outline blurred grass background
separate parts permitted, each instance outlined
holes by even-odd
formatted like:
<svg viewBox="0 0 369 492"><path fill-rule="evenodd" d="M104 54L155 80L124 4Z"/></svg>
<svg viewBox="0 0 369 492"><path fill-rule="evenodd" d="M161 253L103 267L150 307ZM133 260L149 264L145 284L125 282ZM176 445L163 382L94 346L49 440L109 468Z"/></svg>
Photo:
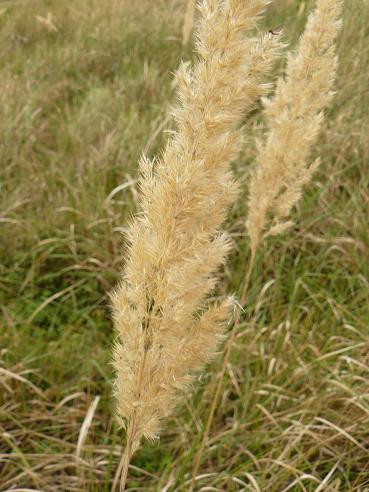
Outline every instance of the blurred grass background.
<svg viewBox="0 0 369 492"><path fill-rule="evenodd" d="M136 164L143 149L149 156L159 152L171 123L165 113L175 99L172 74L181 60L192 60L192 47L181 47L185 0L13 0L0 3L0 490L81 491L111 491L124 440L112 417L110 349L113 338L107 295L118 279L124 243L122 233L137 204ZM369 175L369 3L365 0L346 2L343 31L338 42L340 64L336 97L327 114L327 122L313 154L322 156L322 165L295 216L295 229L265 245L253 273L247 324L241 325L209 442L196 483L197 490L286 492L291 491L369 491L369 308L369 239L368 235ZM159 443L143 446L132 463L130 490L161 491L188 491L193 457L198 447L221 364L215 361L167 426ZM246 194L233 209L226 226L238 243L222 276L221 290L236 292L242 282L249 249L243 226L246 213ZM297 41L313 1L279 0L269 10L263 30L282 27L291 46ZM247 145L234 167L237 176L246 176L254 155L253 136L262 130L259 108L245 124Z"/></svg>

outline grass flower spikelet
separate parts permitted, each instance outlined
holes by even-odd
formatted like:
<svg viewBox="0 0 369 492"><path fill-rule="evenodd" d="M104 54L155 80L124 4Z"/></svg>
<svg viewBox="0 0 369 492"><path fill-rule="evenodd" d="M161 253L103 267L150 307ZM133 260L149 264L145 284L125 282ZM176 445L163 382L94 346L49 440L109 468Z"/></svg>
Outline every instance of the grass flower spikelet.
<svg viewBox="0 0 369 492"><path fill-rule="evenodd" d="M287 218L301 196L303 187L309 182L319 162L308 165L309 152L318 134L323 118L323 110L333 97L332 88L336 72L337 60L334 50L334 41L341 24L340 19L342 2L338 0L318 0L316 9L309 18L305 31L300 40L297 53L289 55L286 72L286 76L279 79L275 95L266 105L266 115L269 127L269 132L265 141L259 144L256 170L251 178L249 197L249 212L247 227L251 240L251 247L254 254L261 239L266 236L281 233L292 224Z"/></svg>
<svg viewBox="0 0 369 492"><path fill-rule="evenodd" d="M140 164L141 211L132 221L128 235L129 247L122 281L112 296L114 322L118 336L114 350L114 365L116 372L117 413L121 422L127 429L127 459L133 454L143 436L152 440L158 435L161 420L170 413L178 399L178 390L182 390L192 381L192 374L215 355L232 304L231 300L210 304L206 300L216 283L216 273L232 245L221 227L230 206L238 196L238 187L230 170L230 162L237 156L242 140L242 132L236 128L245 112L253 108L257 99L268 91L269 87L261 81L269 70L280 48L280 38L267 36L260 40L245 36L245 31L253 28L268 2L264 0L231 0L224 2L209 0L200 4L200 20L197 38L198 61L191 71L183 64L176 74L179 104L173 111L176 127L161 157L153 161L143 158Z"/></svg>

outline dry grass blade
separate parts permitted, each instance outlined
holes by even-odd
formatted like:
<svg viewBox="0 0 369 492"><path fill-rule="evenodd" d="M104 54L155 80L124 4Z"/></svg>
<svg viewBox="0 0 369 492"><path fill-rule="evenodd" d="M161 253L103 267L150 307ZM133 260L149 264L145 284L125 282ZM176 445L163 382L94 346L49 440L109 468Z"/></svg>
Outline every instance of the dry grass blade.
<svg viewBox="0 0 369 492"><path fill-rule="evenodd" d="M88 432L90 427L101 396L96 396L89 408L86 415L82 425L80 431L77 443L76 451L75 455L78 462L81 455L82 450L87 437Z"/></svg>
<svg viewBox="0 0 369 492"><path fill-rule="evenodd" d="M76 283L61 290L61 291L57 292L50 296L46 299L38 306L27 320L27 323L31 323L40 312L47 306L51 303L67 294L71 292L84 282L82 279L80 282L76 282Z"/></svg>
<svg viewBox="0 0 369 492"><path fill-rule="evenodd" d="M43 399L46 399L45 394L35 385L27 379L22 376L2 367L0 367L0 377L2 374L6 378L11 378L23 383L27 385L33 389L33 391ZM1 379L0 382L2 382Z"/></svg>
<svg viewBox="0 0 369 492"><path fill-rule="evenodd" d="M315 491L316 492L321 492L325 490L329 490L329 481L332 476L339 465L339 462L337 462L328 473L320 484ZM332 490L334 490L333 487Z"/></svg>
<svg viewBox="0 0 369 492"><path fill-rule="evenodd" d="M20 488L14 488L10 489L4 490L4 492L45 492L43 491L38 489Z"/></svg>

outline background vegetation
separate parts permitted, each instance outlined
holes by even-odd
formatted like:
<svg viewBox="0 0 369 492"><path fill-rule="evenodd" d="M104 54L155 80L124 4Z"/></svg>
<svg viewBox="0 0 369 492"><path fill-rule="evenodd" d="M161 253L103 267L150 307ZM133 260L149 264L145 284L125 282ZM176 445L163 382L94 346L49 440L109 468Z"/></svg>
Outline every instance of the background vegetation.
<svg viewBox="0 0 369 492"><path fill-rule="evenodd" d="M171 121L165 115L174 97L172 74L181 59L191 60L192 47L182 48L181 33L185 6L183 0L74 0L16 0L0 2L0 412L0 490L85 491L111 491L124 442L112 416L110 351L112 332L106 293L114 286L121 266L122 236L131 213L135 210L137 161L142 150L151 155L159 150ZM248 322L242 325L228 370L223 395L197 481L198 490L263 491L369 491L369 366L369 239L368 235L369 161L369 5L367 0L351 0L346 6L343 31L338 42L340 63L336 97L329 111L328 120L314 153L322 155L322 166L295 217L295 230L267 244L253 272ZM193 462L220 368L220 361L213 364L175 418L168 423L161 442L143 447L132 462L130 490L187 491ZM222 273L224 291L237 291L245 269L248 246L244 234L246 197L233 208L227 227L238 242L227 268ZM283 26L288 42L295 43L311 6L311 1L279 0L270 8L265 30ZM246 176L254 154L251 136L262 130L258 109L244 128L250 138L241 159L233 166L238 176Z"/></svg>

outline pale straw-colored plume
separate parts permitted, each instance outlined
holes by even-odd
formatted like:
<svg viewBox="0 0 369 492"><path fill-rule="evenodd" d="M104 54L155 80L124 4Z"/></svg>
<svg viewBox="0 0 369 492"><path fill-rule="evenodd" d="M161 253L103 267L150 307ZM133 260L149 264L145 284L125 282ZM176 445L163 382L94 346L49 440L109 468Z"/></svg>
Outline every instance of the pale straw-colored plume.
<svg viewBox="0 0 369 492"><path fill-rule="evenodd" d="M266 103L266 114L269 130L266 140L259 144L256 170L252 175L249 191L249 211L247 227L251 242L251 248L253 256L258 245L264 237L279 234L293 224L288 219L291 210L299 201L303 188L310 180L320 160L309 164L309 153L319 131L323 118L322 110L327 106L333 95L332 88L335 76L337 63L334 47L334 41L341 24L340 20L342 5L341 0L318 0L316 8L308 20L305 31L300 40L297 52L289 56L286 71L286 76L279 79L274 97Z"/></svg>
<svg viewBox="0 0 369 492"><path fill-rule="evenodd" d="M242 132L237 128L243 116L269 88L262 82L280 48L280 37L268 35L260 39L245 36L255 25L268 0L204 0L199 6L200 14L197 42L198 61L192 71L183 65L177 73L179 104L173 111L176 127L169 140L161 158L153 161L142 158L140 187L141 191L140 212L131 223L128 237L129 245L122 281L112 296L113 315L117 338L114 350L114 364L116 375L117 414L127 433L127 443L123 463L121 489L125 485L128 463L143 437L153 439L158 436L161 420L169 414L178 400L178 391L185 389L192 379L192 375L214 356L230 312L231 300L209 303L207 298L216 285L216 273L230 249L230 240L220 229L229 208L239 191L230 170L230 163L236 156L242 142Z"/></svg>

